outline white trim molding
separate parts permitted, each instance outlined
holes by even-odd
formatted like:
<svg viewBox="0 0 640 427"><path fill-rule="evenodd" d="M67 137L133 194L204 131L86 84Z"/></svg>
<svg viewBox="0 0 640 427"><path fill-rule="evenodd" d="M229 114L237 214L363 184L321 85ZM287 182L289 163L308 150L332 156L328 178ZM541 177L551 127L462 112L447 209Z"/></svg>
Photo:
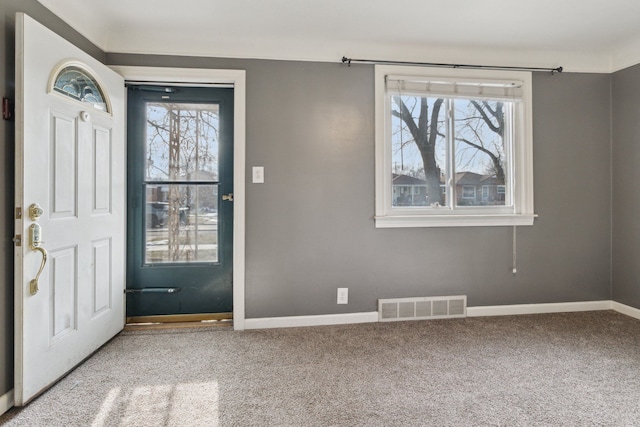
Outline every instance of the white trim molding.
<svg viewBox="0 0 640 427"><path fill-rule="evenodd" d="M639 309L613 301L611 302L612 306L612 309L620 313L640 320L640 309Z"/></svg>
<svg viewBox="0 0 640 427"><path fill-rule="evenodd" d="M526 304L516 305L480 306L467 308L467 317L503 316L508 315L540 314L549 313L574 312L608 310L612 309L611 300L603 300L601 301L571 302L561 303Z"/></svg>
<svg viewBox="0 0 640 427"><path fill-rule="evenodd" d="M0 397L0 415L4 413L14 406L14 390L12 389Z"/></svg>
<svg viewBox="0 0 640 427"><path fill-rule="evenodd" d="M232 84L234 88L234 193L233 278L233 308L234 330L241 330L245 329L245 205L246 121L246 70L207 69L173 68L128 66L114 66L109 67L122 75L127 81L137 81L175 83L187 83L191 86L201 86L213 84Z"/></svg>
<svg viewBox="0 0 640 427"><path fill-rule="evenodd" d="M628 316L640 319L640 310L626 305L609 300L594 301L511 305L467 307L467 317L478 317L558 313L613 310ZM378 322L378 312L362 312L358 313L300 316L290 316L266 318L254 318L245 320L245 329L262 329L296 327L320 326L344 324L371 323Z"/></svg>
<svg viewBox="0 0 640 427"><path fill-rule="evenodd" d="M322 315L298 316L292 316L264 318L245 319L245 329L264 329L277 328L332 325L345 324L369 323L378 322L378 312L368 312Z"/></svg>

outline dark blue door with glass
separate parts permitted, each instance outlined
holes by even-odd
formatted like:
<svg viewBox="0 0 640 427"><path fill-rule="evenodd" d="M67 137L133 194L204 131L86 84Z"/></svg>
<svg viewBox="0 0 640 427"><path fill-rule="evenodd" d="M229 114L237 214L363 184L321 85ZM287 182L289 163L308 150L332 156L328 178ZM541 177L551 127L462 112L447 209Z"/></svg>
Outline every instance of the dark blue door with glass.
<svg viewBox="0 0 640 427"><path fill-rule="evenodd" d="M174 315L193 315L217 313L230 314L232 310L233 216L233 89L130 85L128 91L128 198L127 317Z"/></svg>

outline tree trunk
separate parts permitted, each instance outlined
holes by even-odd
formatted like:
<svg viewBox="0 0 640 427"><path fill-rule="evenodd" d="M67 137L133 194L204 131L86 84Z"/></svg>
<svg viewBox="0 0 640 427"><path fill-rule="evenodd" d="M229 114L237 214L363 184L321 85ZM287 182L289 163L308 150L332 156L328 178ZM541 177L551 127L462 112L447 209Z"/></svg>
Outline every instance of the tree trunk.
<svg viewBox="0 0 640 427"><path fill-rule="evenodd" d="M404 103L400 97L394 97L394 101L399 108L399 111L393 111L393 114L402 119L410 132L420 152L423 161L426 185L427 204L431 205L437 203L442 203L440 182L441 170L437 164L435 156L435 151L438 135L438 118L441 106L445 100L437 98L430 113L426 97L421 98L420 114L416 122L412 114Z"/></svg>
<svg viewBox="0 0 640 427"><path fill-rule="evenodd" d="M169 261L179 261L179 224L180 194L178 185L169 184L168 203L168 255ZM180 111L172 108L170 112L169 159L169 181L176 181L179 176L180 146Z"/></svg>

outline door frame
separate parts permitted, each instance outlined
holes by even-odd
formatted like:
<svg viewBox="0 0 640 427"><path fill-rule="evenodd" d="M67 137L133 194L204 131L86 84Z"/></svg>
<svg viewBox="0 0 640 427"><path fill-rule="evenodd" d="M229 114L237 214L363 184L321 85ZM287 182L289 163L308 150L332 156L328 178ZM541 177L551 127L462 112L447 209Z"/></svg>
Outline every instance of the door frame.
<svg viewBox="0 0 640 427"><path fill-rule="evenodd" d="M233 127L234 139L234 185L233 248L233 320L234 330L245 330L245 200L246 140L246 70L206 69L107 65L124 77L126 81L183 84L193 87L208 86L215 84L232 84L234 88L234 123Z"/></svg>

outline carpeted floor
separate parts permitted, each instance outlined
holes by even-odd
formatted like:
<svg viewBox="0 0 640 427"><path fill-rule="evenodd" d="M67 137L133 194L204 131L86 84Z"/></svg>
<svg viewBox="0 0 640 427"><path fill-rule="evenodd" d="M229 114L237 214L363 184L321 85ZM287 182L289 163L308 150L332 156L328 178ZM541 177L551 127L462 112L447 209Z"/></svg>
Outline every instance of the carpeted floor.
<svg viewBox="0 0 640 427"><path fill-rule="evenodd" d="M236 332L220 328L122 333L89 360L24 409L13 409L0 417L0 423L12 426L421 426L640 426L640 321L611 311L595 312L365 324Z"/></svg>

